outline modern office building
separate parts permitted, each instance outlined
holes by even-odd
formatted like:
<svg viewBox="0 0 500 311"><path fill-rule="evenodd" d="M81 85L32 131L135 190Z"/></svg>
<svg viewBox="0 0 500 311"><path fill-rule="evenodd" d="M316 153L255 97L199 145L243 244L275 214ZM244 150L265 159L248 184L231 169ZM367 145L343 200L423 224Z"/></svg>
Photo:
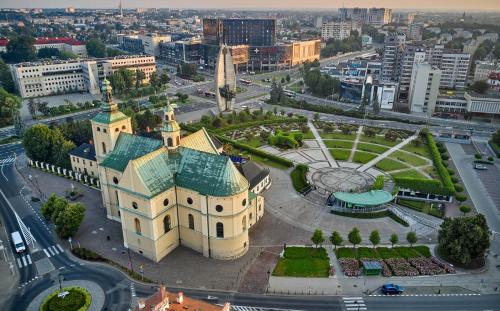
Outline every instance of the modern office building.
<svg viewBox="0 0 500 311"><path fill-rule="evenodd" d="M111 58L97 59L80 59L61 61L30 62L11 65L12 76L21 97L26 98L78 92L89 92L92 94L99 94L99 87L100 83L105 77L110 75L121 68L125 68L133 71L140 70L144 72L146 77L142 83L148 83L150 75L156 70L156 65L154 56L135 55L125 55Z"/></svg>
<svg viewBox="0 0 500 311"><path fill-rule="evenodd" d="M323 24L321 28L321 36L322 40L326 41L330 39L341 40L349 37L351 33L352 25L351 21L339 20L341 21L334 21L328 22Z"/></svg>
<svg viewBox="0 0 500 311"><path fill-rule="evenodd" d="M203 52L200 38L199 39L184 40L173 42L164 43L160 43L159 47L160 51L160 58L165 59L167 63L174 64L188 63L195 64L201 64L203 57Z"/></svg>
<svg viewBox="0 0 500 311"><path fill-rule="evenodd" d="M355 7L357 8L339 8L338 10L339 16L341 20L351 20L356 22L365 23L367 23L366 22L368 18L368 9L366 8L359 8Z"/></svg>
<svg viewBox="0 0 500 311"><path fill-rule="evenodd" d="M258 47L263 46L274 46L276 43L276 19L257 19L235 18L205 18L203 21L203 33L204 43L207 44L214 45L225 44L229 46L240 45L246 45Z"/></svg>
<svg viewBox="0 0 500 311"><path fill-rule="evenodd" d="M143 46L144 52L145 53L152 56L159 57L160 55L160 43L171 42L171 36L169 35L162 35L154 33L150 33L150 34L143 35L139 35L138 37L141 41Z"/></svg>
<svg viewBox="0 0 500 311"><path fill-rule="evenodd" d="M439 90L441 72L438 68L434 67L427 63L415 63L413 69L410 86L409 97L409 107L411 112L425 113L430 116L434 111Z"/></svg>
<svg viewBox="0 0 500 311"><path fill-rule="evenodd" d="M436 103L435 112L438 113L459 114L461 115L467 113L473 116L485 118L486 117L498 117L500 114L500 93L494 91L486 92L484 95L469 91L461 91L457 92L453 91L446 91L439 95Z"/></svg>

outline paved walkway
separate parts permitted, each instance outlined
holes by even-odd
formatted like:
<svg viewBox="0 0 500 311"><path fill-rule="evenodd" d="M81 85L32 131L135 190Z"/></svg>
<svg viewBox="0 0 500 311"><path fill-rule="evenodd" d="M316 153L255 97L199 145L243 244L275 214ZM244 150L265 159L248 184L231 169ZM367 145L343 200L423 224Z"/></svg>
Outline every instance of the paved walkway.
<svg viewBox="0 0 500 311"><path fill-rule="evenodd" d="M357 149L357 146L359 142L361 134L363 133L363 126L359 126L355 140L352 147L350 155L348 159L348 162L352 162L353 160L354 155Z"/></svg>
<svg viewBox="0 0 500 311"><path fill-rule="evenodd" d="M324 143L313 123L309 121L308 125L315 138L318 143L318 144L328 161L331 167L335 168L339 167L338 163L335 160Z"/></svg>
<svg viewBox="0 0 500 311"><path fill-rule="evenodd" d="M419 135L415 134L404 140L395 146L391 147L391 148L374 159L370 161L363 165L359 168L357 170L361 171L365 171L374 165L381 160L388 157L391 154L396 151L400 149L411 141L417 138L418 136Z"/></svg>
<svg viewBox="0 0 500 311"><path fill-rule="evenodd" d="M103 308L105 300L105 296L104 292L101 287L97 284L93 282L84 280L76 280L72 281L62 281L62 287L75 286L81 287L86 289L92 297L91 305L90 306L89 311L101 311ZM27 311L39 311L41 304L48 295L57 290L59 290L59 283L47 289L39 294L30 304L27 309Z"/></svg>

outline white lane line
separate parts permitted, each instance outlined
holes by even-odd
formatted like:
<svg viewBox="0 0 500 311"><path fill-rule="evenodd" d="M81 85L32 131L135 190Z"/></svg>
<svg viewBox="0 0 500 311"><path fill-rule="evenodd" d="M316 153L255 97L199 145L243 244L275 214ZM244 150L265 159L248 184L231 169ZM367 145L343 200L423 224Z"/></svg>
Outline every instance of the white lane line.
<svg viewBox="0 0 500 311"><path fill-rule="evenodd" d="M44 253L46 254L49 259L51 256L47 250L45 249L43 249Z"/></svg>
<svg viewBox="0 0 500 311"><path fill-rule="evenodd" d="M21 262L19 258L16 258L17 260L18 267L21 268L23 267Z"/></svg>
<svg viewBox="0 0 500 311"><path fill-rule="evenodd" d="M341 299L346 300L363 300L363 297L344 297Z"/></svg>
<svg viewBox="0 0 500 311"><path fill-rule="evenodd" d="M29 264L30 264L31 266L32 262L30 255L27 255L27 259Z"/></svg>
<svg viewBox="0 0 500 311"><path fill-rule="evenodd" d="M64 252L64 250L58 243L57 246L61 252Z"/></svg>
<svg viewBox="0 0 500 311"><path fill-rule="evenodd" d="M22 259L23 265L26 266L27 266L27 264L25 256L23 256Z"/></svg>

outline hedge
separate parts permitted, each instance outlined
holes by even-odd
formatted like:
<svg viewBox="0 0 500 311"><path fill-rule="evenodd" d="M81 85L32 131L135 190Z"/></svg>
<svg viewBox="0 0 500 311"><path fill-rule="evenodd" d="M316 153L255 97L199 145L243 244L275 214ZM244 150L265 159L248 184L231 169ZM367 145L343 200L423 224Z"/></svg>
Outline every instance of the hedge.
<svg viewBox="0 0 500 311"><path fill-rule="evenodd" d="M309 169L307 165L302 164L298 164L290 174L291 174L292 183L294 187L297 192L301 193L306 190L309 186L309 184L306 178L306 175Z"/></svg>
<svg viewBox="0 0 500 311"><path fill-rule="evenodd" d="M229 131L240 129L257 126L263 125L267 125L279 123L279 124L288 123L307 123L307 118L302 116L294 118L284 118L286 117L281 118L268 120L264 120L249 122L241 123L228 126L222 128L216 129L213 132L218 134L223 133Z"/></svg>
<svg viewBox="0 0 500 311"><path fill-rule="evenodd" d="M499 157L500 159L500 145L497 144L490 140L489 143L488 141L490 147L492 148L495 153L498 159Z"/></svg>
<svg viewBox="0 0 500 311"><path fill-rule="evenodd" d="M399 188L408 189L424 193L436 194L441 195L451 195L454 193L448 189L444 188L439 180L433 179L416 178L404 177L395 177L394 180L396 184Z"/></svg>
<svg viewBox="0 0 500 311"><path fill-rule="evenodd" d="M444 189L451 194L455 193L454 192L454 186L450 176L449 170L443 165L441 155L431 133L427 133L426 136L428 144L431 154L434 165L441 179L442 184Z"/></svg>
<svg viewBox="0 0 500 311"><path fill-rule="evenodd" d="M399 217L391 211L387 210L376 212L359 213L343 212L332 210L330 212L335 215L363 219L372 219L379 218L388 217L406 227L410 226L409 225L408 223Z"/></svg>
<svg viewBox="0 0 500 311"><path fill-rule="evenodd" d="M373 190L382 190L384 186L384 176L382 175L378 175L374 183L371 188Z"/></svg>
<svg viewBox="0 0 500 311"><path fill-rule="evenodd" d="M245 150L253 154L267 159L275 162L279 164L283 165L287 167L292 167L294 166L292 161L286 159L272 154L264 151L260 149L252 147L248 145L229 139L221 135L215 134L213 135L220 141L224 143L228 143L240 149Z"/></svg>

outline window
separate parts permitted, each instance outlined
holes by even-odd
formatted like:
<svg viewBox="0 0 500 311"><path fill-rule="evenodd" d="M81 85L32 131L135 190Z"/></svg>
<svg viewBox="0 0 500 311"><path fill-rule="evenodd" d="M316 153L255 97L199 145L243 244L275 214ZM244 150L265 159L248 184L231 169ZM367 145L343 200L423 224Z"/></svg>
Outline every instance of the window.
<svg viewBox="0 0 500 311"><path fill-rule="evenodd" d="M135 225L135 229L136 233L137 234L141 235L142 234L141 230L141 226L140 222L138 218L135 218L134 221Z"/></svg>
<svg viewBox="0 0 500 311"><path fill-rule="evenodd" d="M165 200L164 198L163 204L164 206L168 206L169 205L169 201L167 197Z"/></svg>
<svg viewBox="0 0 500 311"><path fill-rule="evenodd" d="M194 216L191 214L189 214L188 217L188 221L189 229L194 230Z"/></svg>
<svg viewBox="0 0 500 311"><path fill-rule="evenodd" d="M217 205L215 208L217 212L222 212L223 210L223 206L221 205Z"/></svg>
<svg viewBox="0 0 500 311"><path fill-rule="evenodd" d="M103 133L107 133L107 131L104 127L103 129Z"/></svg>
<svg viewBox="0 0 500 311"><path fill-rule="evenodd" d="M251 212L249 215L249 219L252 220L253 219L253 215Z"/></svg>
<svg viewBox="0 0 500 311"><path fill-rule="evenodd" d="M100 127L95 128L98 130L96 131L101 131Z"/></svg>
<svg viewBox="0 0 500 311"><path fill-rule="evenodd" d="M124 124L122 127L122 130L126 130L126 126Z"/></svg>
<svg viewBox="0 0 500 311"><path fill-rule="evenodd" d="M224 227L223 223L219 222L216 225L216 234L218 238L224 238Z"/></svg>
<svg viewBox="0 0 500 311"><path fill-rule="evenodd" d="M118 132L119 130L118 126L116 129L115 127L115 132Z"/></svg>
<svg viewBox="0 0 500 311"><path fill-rule="evenodd" d="M171 220L170 215L166 215L163 220L164 232L165 233L169 232L171 228Z"/></svg>
<svg viewBox="0 0 500 311"><path fill-rule="evenodd" d="M193 205L193 199L189 197L187 199L187 203L191 205L192 203Z"/></svg>
<svg viewBox="0 0 500 311"><path fill-rule="evenodd" d="M260 203L259 206L258 210L261 211L261 207L262 207Z"/></svg>
<svg viewBox="0 0 500 311"><path fill-rule="evenodd" d="M168 138L167 139L167 146L172 147L173 145L173 141L171 137L170 137Z"/></svg>
<svg viewBox="0 0 500 311"><path fill-rule="evenodd" d="M119 182L117 177L113 177L113 182L114 184L118 184L118 182Z"/></svg>
<svg viewBox="0 0 500 311"><path fill-rule="evenodd" d="M136 202L132 202L132 206L134 209L138 209L138 204Z"/></svg>
<svg viewBox="0 0 500 311"><path fill-rule="evenodd" d="M104 142L102 142L102 145L103 153L106 154L106 146Z"/></svg>
<svg viewBox="0 0 500 311"><path fill-rule="evenodd" d="M244 216L242 220L242 227L243 229L241 230L245 231L247 229L247 225L246 216Z"/></svg>
<svg viewBox="0 0 500 311"><path fill-rule="evenodd" d="M118 207L120 205L118 191L115 191L115 194Z"/></svg>
<svg viewBox="0 0 500 311"><path fill-rule="evenodd" d="M246 200L245 198L242 202L242 205L245 206L246 206Z"/></svg>

